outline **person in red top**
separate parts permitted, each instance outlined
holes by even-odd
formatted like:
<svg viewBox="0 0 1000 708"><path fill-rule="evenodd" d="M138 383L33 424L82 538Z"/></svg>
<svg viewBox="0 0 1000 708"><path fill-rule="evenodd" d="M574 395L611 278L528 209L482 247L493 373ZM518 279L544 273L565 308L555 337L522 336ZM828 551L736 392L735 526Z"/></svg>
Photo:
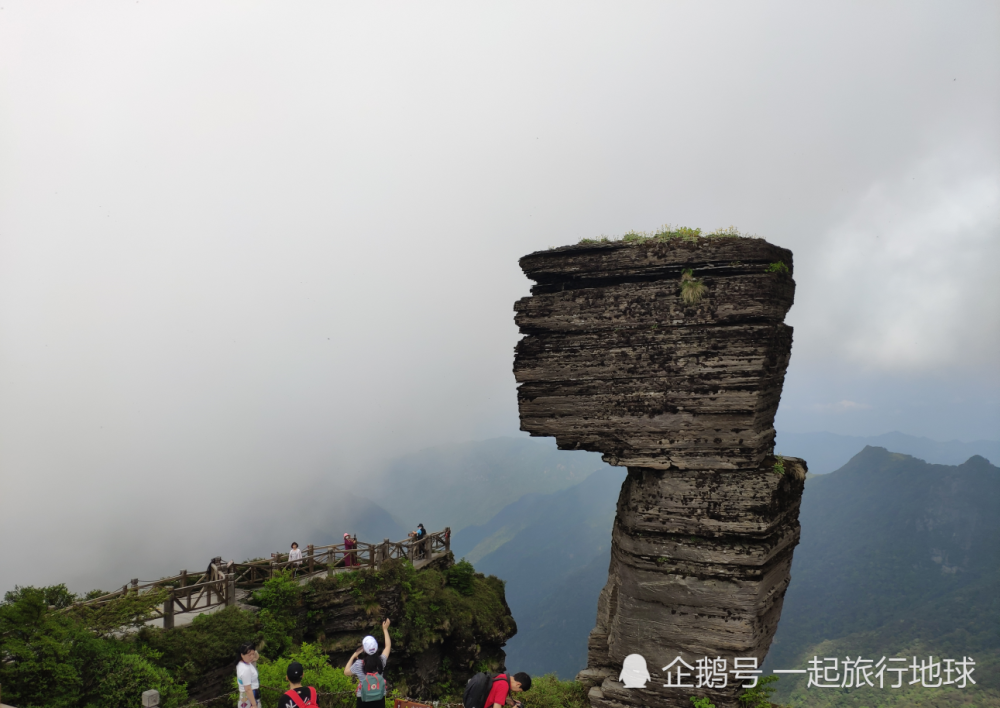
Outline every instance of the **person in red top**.
<svg viewBox="0 0 1000 708"><path fill-rule="evenodd" d="M513 699L510 694L529 690L531 686L531 678L527 673L519 672L511 677L504 673L495 677L492 687L485 704L485 708L501 708L508 703L515 706L521 706L520 702Z"/></svg>
<svg viewBox="0 0 1000 708"><path fill-rule="evenodd" d="M304 668L298 661L293 661L288 666L286 676L290 689L278 699L277 708L318 708L316 688L302 686Z"/></svg>
<svg viewBox="0 0 1000 708"><path fill-rule="evenodd" d="M349 533L344 533L344 543L345 551L350 551L357 547L356 539L352 539ZM345 567L352 567L356 565L355 558L356 558L355 554L351 552L347 552L345 555Z"/></svg>

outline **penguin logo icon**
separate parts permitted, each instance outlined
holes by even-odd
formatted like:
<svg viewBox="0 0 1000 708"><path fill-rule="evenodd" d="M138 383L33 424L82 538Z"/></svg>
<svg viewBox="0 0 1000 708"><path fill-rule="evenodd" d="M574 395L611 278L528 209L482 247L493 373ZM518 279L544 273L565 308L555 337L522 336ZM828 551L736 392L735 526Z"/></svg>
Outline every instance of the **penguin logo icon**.
<svg viewBox="0 0 1000 708"><path fill-rule="evenodd" d="M638 654L630 654L624 660L622 670L618 680L624 683L625 688L645 688L645 683L651 679L644 657Z"/></svg>

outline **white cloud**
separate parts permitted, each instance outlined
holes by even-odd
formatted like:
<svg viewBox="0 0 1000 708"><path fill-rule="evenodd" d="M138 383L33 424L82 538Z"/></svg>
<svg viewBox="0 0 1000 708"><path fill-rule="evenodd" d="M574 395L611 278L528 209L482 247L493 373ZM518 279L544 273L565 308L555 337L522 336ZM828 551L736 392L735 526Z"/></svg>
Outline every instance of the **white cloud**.
<svg viewBox="0 0 1000 708"><path fill-rule="evenodd" d="M838 412L842 413L854 411L869 410L873 407L870 405L849 400L841 400L837 402L826 404L819 403L812 406L813 410L824 412Z"/></svg>
<svg viewBox="0 0 1000 708"><path fill-rule="evenodd" d="M953 157L938 156L886 180L874 183L846 217L827 231L820 246L796 263L797 304L789 319L796 327L796 355L810 359L834 359L865 368L888 371L958 370L969 367L992 367L1000 347L1000 281L994 267L1000 257L1000 171L969 164Z"/></svg>

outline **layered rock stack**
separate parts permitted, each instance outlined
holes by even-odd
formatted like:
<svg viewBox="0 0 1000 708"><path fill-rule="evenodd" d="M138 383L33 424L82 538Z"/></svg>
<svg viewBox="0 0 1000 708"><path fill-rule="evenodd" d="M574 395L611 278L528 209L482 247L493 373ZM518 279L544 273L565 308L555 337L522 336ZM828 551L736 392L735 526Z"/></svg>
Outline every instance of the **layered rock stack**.
<svg viewBox="0 0 1000 708"><path fill-rule="evenodd" d="M618 502L608 583L600 595L596 626L589 639L588 666L577 678L589 685L593 707L690 706L690 696L707 696L720 708L736 705L742 682L732 673L735 659L762 661L775 632L799 534L798 513L806 470L803 461L773 457L774 419L791 350L792 330L782 321L794 298L791 252L760 239L711 237L583 244L534 253L521 259L521 268L536 283L530 296L515 303L516 322L525 336L517 345L515 361L521 428L535 436L555 436L559 448L600 451L608 463L629 467ZM651 677L644 688L626 688L619 678L626 655L643 655ZM725 659L725 672L716 661L711 682L699 687L698 660Z"/></svg>

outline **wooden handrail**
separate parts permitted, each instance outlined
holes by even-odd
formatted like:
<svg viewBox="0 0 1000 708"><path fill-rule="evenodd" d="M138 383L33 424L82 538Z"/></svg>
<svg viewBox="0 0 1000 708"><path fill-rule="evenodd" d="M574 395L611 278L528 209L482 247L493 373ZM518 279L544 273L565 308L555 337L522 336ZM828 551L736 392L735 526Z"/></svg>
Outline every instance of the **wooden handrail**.
<svg viewBox="0 0 1000 708"><path fill-rule="evenodd" d="M154 611L152 617L163 617L165 627L172 627L175 606L179 606L182 613L224 604L235 604L235 585L255 587L261 585L277 571L289 568L298 569L308 568L310 576L325 572L332 574L338 566L346 569L375 568L385 561L400 558L413 560L417 551L429 557L450 550L450 527L442 531L427 534L421 539L410 538L397 542L384 541L380 544L358 542L356 548L346 549L343 542L324 546L306 546L310 553L297 561L289 561L287 553L273 554L272 558L240 563L222 561L220 557L213 558L204 572L191 574L185 570L176 575L141 584L136 580L120 589L104 595L73 603L62 611L105 604L130 593L143 594L159 589L170 590L162 611ZM349 566L345 565L348 557L354 562ZM208 599L205 605L199 604L203 598Z"/></svg>

